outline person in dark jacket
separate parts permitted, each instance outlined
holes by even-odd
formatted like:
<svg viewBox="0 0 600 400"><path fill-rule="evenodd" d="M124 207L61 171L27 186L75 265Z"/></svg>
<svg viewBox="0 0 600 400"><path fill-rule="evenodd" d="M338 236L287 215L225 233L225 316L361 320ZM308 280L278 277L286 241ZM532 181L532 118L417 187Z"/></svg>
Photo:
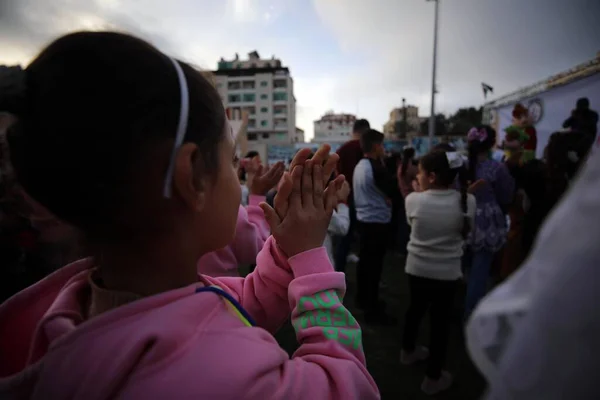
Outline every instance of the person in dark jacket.
<svg viewBox="0 0 600 400"><path fill-rule="evenodd" d="M597 112L590 109L590 103L588 98L581 98L577 100L575 111L573 109L571 116L563 122L563 128L569 129L573 131L577 131L589 135L593 140L591 141L595 142L597 133L597 128L599 117Z"/></svg>

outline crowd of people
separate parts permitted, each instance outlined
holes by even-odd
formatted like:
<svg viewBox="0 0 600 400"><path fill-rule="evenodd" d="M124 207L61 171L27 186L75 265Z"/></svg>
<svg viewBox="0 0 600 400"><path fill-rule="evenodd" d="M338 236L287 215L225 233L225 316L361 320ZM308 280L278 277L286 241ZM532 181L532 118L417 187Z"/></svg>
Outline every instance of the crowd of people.
<svg viewBox="0 0 600 400"><path fill-rule="evenodd" d="M582 99L564 128L551 136L541 160L531 156L531 132L503 142L506 155L500 162L492 157L499 135L491 126L479 125L465 132L468 151L464 154L443 143L417 159L414 149L406 147L401 154L385 154L383 135L363 119L355 121L353 138L332 154L326 144L313 154L309 149L300 150L289 164L265 165L258 155L239 145L246 132L233 132L216 89L203 74L134 37L110 32L68 34L50 44L26 67L0 68L0 110L9 113L0 121L9 145L2 148L1 214L2 298L0 309L0 398L281 398L379 399L378 387L366 368L359 322L343 304L348 262L356 263L356 306L364 311L364 323L386 327L397 323L379 293L386 252L403 252L410 294L401 341L400 363L408 366L423 361L428 363L421 390L431 396L451 387L453 375L444 369L451 316L460 284L467 286L462 321L478 320L477 307L491 288L517 275L532 251L541 226L564 195L588 157L596 135L589 103ZM290 358L272 336L288 319L292 322L300 347ZM427 312L432 320L428 347L417 343L419 326ZM251 272L242 278L239 265L252 265Z"/></svg>

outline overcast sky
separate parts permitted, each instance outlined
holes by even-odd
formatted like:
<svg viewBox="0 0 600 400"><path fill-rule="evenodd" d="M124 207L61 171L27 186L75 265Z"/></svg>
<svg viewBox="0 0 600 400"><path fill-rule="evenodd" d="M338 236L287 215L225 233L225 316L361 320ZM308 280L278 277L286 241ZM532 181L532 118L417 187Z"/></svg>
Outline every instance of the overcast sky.
<svg viewBox="0 0 600 400"><path fill-rule="evenodd" d="M219 57L232 58L236 52L245 57L249 51L256 50L264 57L275 55L291 68L297 101L297 124L312 137L312 122L328 110L355 113L370 120L374 127L381 129L391 108L400 105L402 96L420 108L420 116L429 115L434 5L423 0L101 0L0 0L0 64L15 63L25 64L50 40L66 32L83 29L116 29L142 36L167 53L208 69L215 69ZM483 81L493 86L499 95L533 83L591 58L600 50L600 0L440 0L439 80L438 110L449 113L462 106L480 106L483 100L480 84Z"/></svg>

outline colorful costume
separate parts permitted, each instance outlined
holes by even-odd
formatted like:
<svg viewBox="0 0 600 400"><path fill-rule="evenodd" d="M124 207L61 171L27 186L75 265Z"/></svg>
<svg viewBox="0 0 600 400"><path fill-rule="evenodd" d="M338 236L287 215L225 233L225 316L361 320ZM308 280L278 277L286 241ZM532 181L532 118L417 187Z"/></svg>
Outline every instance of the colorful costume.
<svg viewBox="0 0 600 400"><path fill-rule="evenodd" d="M537 132L535 128L531 123L529 117L529 112L527 108L518 102L514 108L512 113L513 119L513 124L509 128L513 127L517 128L523 132L520 135L522 139L522 144L523 152L522 161L525 162L535 158L537 143Z"/></svg>

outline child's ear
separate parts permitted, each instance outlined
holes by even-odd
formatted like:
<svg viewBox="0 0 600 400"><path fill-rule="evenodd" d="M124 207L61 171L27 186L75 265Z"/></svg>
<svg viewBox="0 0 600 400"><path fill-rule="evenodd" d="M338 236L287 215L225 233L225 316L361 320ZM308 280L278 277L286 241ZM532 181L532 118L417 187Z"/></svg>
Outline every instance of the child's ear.
<svg viewBox="0 0 600 400"><path fill-rule="evenodd" d="M436 180L436 174L432 172L428 174L428 180L430 184L434 184Z"/></svg>
<svg viewBox="0 0 600 400"><path fill-rule="evenodd" d="M173 192L177 194L184 202L190 210L200 211L204 208L206 201L206 195L205 190L206 186L205 177L199 177L197 169L197 165L199 161L198 146L193 143L185 143L178 150L176 156L173 174L173 182L174 188Z"/></svg>

